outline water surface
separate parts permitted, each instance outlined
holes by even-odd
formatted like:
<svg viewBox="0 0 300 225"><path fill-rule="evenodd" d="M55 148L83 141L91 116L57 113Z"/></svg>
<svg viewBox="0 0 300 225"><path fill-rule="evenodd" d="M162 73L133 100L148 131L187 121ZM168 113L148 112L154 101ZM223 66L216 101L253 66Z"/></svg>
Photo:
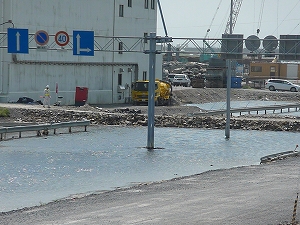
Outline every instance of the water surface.
<svg viewBox="0 0 300 225"><path fill-rule="evenodd" d="M295 145L299 144L299 134L289 132L254 131L232 130L230 140L225 140L223 130L215 130L176 128L155 128L155 147L162 147L153 151L149 151L144 148L147 142L147 127L134 127L100 126L98 127L89 127L87 132L81 132L69 134L51 135L46 138L42 137L24 138L0 142L0 211L5 211L42 204L62 198L81 193L89 193L129 186L136 183L158 181L183 176L201 173L205 171L260 163L260 157L273 153L289 150L293 150Z"/></svg>

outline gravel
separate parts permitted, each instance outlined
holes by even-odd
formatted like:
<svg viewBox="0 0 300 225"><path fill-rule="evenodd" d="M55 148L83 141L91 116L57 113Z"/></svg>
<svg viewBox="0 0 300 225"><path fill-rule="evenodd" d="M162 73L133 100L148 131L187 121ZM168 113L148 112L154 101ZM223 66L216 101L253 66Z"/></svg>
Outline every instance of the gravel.
<svg viewBox="0 0 300 225"><path fill-rule="evenodd" d="M136 125L147 126L148 106L144 105L135 106L128 104L96 105L91 106L87 104L79 107L73 106L52 106L50 109L44 108L40 105L28 104L14 104L16 103L5 104L1 103L0 106L9 108L11 116L7 118L0 117L0 121L3 126L19 125L25 123L39 124L45 123L80 120L85 119L91 120L92 124L113 125ZM173 94L173 102L172 106L163 106L155 107L156 126L165 126L211 128L223 129L225 125L224 117L217 116L213 116L208 120L204 118L195 117L191 118L189 115L200 111L198 107L185 105L189 103L199 104L202 103L226 101L226 89L222 88L196 88L174 87ZM281 116L280 114L254 115L246 115L232 118L232 128L237 129L274 130L300 131L300 123L299 118L290 116ZM272 101L279 101L299 102L300 94L289 92L272 92L267 90L251 89L231 89L231 101L247 101L251 100Z"/></svg>

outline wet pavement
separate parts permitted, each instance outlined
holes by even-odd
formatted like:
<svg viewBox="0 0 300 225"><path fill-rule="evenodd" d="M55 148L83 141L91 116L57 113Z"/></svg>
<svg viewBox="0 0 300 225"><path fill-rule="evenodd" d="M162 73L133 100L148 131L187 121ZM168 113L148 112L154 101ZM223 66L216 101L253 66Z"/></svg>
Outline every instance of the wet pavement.
<svg viewBox="0 0 300 225"><path fill-rule="evenodd" d="M134 187L99 193L82 198L74 198L55 202L33 208L11 212L0 215L0 224L37 224L41 225L56 224L74 224L78 225L89 224L168 224L204 224L225 225L239 224L243 225L276 224L286 224L292 220L295 199L299 191L300 171L300 158L296 157L265 164L221 170L209 171L201 174L159 182L140 184Z"/></svg>

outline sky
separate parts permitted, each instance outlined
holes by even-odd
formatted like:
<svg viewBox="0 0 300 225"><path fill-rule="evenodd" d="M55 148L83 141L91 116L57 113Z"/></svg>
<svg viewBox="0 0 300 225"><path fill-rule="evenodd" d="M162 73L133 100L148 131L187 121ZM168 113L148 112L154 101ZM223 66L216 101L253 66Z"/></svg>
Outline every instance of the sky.
<svg viewBox="0 0 300 225"><path fill-rule="evenodd" d="M168 34L169 37L184 38L204 38L205 36L209 38L221 38L225 30L230 13L230 4L231 0L160 0ZM279 39L281 35L296 34L300 34L300 0L243 0L237 19L233 34L243 34L245 39L251 35L255 35L262 39L269 35L273 35ZM165 34L160 14L158 10L157 35L165 36ZM257 36L257 29L261 30ZM206 33L209 28L210 32Z"/></svg>

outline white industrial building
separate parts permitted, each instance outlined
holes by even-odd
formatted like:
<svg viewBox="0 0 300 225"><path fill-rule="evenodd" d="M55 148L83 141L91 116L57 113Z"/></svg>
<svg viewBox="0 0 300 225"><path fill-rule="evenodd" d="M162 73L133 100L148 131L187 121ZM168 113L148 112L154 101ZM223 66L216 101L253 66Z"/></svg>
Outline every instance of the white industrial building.
<svg viewBox="0 0 300 225"><path fill-rule="evenodd" d="M131 83L137 79L149 79L149 55L142 52L149 49L149 43L142 38L156 31L157 17L157 0L23 0L1 0L0 5L1 19L0 52L0 102L13 102L24 96L34 99L39 100L46 85L50 86L52 98L51 103L54 104L56 96L63 96L62 104L69 105L75 105L76 87L83 87L88 89L87 104L102 104L125 103L130 97ZM162 64L161 55L156 56L156 78L161 78Z"/></svg>

